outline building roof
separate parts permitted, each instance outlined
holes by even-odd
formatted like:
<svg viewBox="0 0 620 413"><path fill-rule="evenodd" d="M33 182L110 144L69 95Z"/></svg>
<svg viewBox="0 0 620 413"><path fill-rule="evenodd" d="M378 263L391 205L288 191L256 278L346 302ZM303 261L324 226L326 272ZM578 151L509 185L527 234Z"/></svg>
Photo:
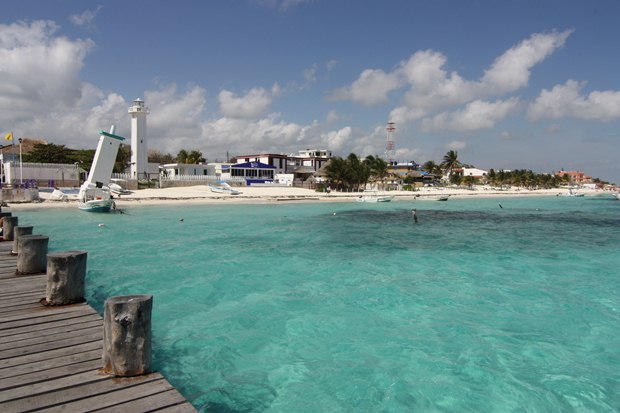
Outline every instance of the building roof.
<svg viewBox="0 0 620 413"><path fill-rule="evenodd" d="M259 162L244 162L246 163L241 163L235 164L230 166L230 168L246 168L265 169L277 169L275 168L277 167L266 164Z"/></svg>

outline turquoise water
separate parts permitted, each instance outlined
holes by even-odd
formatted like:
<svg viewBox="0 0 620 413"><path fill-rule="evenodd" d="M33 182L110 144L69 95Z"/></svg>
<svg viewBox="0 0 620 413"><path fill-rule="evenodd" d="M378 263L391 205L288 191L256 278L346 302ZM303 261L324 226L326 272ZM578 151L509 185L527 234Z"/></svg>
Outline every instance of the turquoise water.
<svg viewBox="0 0 620 413"><path fill-rule="evenodd" d="M340 203L131 207L123 214L90 214L71 209L19 212L20 224L34 224L35 232L50 235L50 251L88 250L87 300L100 311L107 296L153 293L154 365L202 412L620 412L620 202L607 198L537 198L455 199L445 202L395 202L388 204ZM419 222L414 225L410 208L416 208Z"/></svg>

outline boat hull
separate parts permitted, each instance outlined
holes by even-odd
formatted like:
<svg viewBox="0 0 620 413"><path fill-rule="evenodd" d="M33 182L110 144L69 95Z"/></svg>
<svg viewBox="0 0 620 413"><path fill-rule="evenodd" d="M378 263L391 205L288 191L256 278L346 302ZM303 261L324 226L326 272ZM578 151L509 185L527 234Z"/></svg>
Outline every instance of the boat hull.
<svg viewBox="0 0 620 413"><path fill-rule="evenodd" d="M113 210L115 205L113 200L109 199L110 200L96 200L85 202L79 203L78 208L83 211L90 212L97 212L101 213L110 212L111 208Z"/></svg>

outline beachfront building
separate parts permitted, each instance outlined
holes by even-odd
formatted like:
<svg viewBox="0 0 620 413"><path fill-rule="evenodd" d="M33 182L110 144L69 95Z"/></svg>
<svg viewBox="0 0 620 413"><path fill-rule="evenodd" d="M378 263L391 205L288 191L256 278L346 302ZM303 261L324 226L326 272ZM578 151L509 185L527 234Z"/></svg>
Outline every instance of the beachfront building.
<svg viewBox="0 0 620 413"><path fill-rule="evenodd" d="M308 149L304 150L300 150L297 154L292 154L288 155L287 173L295 173L295 170L298 170L298 173L306 173L311 170L315 172L322 168L332 156L332 152L327 150ZM298 168L306 167L302 169Z"/></svg>
<svg viewBox="0 0 620 413"><path fill-rule="evenodd" d="M592 182L592 177L585 175L585 173L581 171L566 171L562 170L555 173L555 176L561 179L567 176L570 180L571 183L577 185L581 185Z"/></svg>
<svg viewBox="0 0 620 413"><path fill-rule="evenodd" d="M396 176L404 178L408 175L413 171L420 171L420 165L413 161L405 162L401 162L393 161L388 167L388 171Z"/></svg>
<svg viewBox="0 0 620 413"><path fill-rule="evenodd" d="M209 166L204 164L193 164L173 163L171 164L165 164L160 166L161 174L168 178L173 180L178 179L182 177L193 176L199 176L208 175L209 170Z"/></svg>
<svg viewBox="0 0 620 413"><path fill-rule="evenodd" d="M461 173L463 177L471 176L477 179L479 179L487 176L487 171L475 168L463 168Z"/></svg>
<svg viewBox="0 0 620 413"><path fill-rule="evenodd" d="M14 186L45 187L79 187L86 175L86 171L79 167L79 163L69 164L31 163L20 163L19 159L15 160L11 158L5 159L6 153L4 156L0 155L0 162L2 162L2 182L7 184L10 183Z"/></svg>
<svg viewBox="0 0 620 413"><path fill-rule="evenodd" d="M241 178L245 180L246 185L270 183L274 182L277 167L259 162L245 162L232 165L227 168L230 172L230 177L233 179L237 179Z"/></svg>
<svg viewBox="0 0 620 413"><path fill-rule="evenodd" d="M274 167L277 174L283 174L287 173L287 161L288 157L284 154L264 153L262 154L242 155L233 157L230 161L234 164L237 163L241 163L256 162Z"/></svg>

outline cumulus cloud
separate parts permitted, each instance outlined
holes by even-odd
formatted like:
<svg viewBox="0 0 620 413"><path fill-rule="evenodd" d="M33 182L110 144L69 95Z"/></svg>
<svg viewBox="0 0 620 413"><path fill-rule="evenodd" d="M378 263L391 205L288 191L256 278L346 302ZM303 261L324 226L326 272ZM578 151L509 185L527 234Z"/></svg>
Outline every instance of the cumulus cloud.
<svg viewBox="0 0 620 413"><path fill-rule="evenodd" d="M481 81L482 86L489 92L500 93L511 92L527 85L533 66L541 62L559 48L563 46L572 30L568 30L563 32L554 32L546 34L537 33L508 50L503 55L496 59L491 68L486 71Z"/></svg>
<svg viewBox="0 0 620 413"><path fill-rule="evenodd" d="M265 114L270 107L274 98L279 94L279 87L277 84L272 87L271 91L261 88L254 88L249 91L243 96L238 96L229 90L224 90L219 93L218 98L220 105L220 110L225 117L236 118L246 118L244 119L255 118Z"/></svg>
<svg viewBox="0 0 620 413"><path fill-rule="evenodd" d="M464 109L451 112L445 112L423 120L422 124L424 130L428 131L433 130L443 130L472 131L490 128L494 126L501 120L517 109L520 101L516 98L512 98L504 101L488 102L479 100L473 101L467 104Z"/></svg>
<svg viewBox="0 0 620 413"><path fill-rule="evenodd" d="M585 87L585 83L580 83L573 80L568 80L564 85L556 85L550 90L543 90L531 105L528 110L528 117L532 120L539 120L545 118L556 119L566 117L571 117L586 120L611 121L620 118L620 91L593 91L586 95L581 95L581 90Z"/></svg>
<svg viewBox="0 0 620 413"><path fill-rule="evenodd" d="M331 98L337 100L347 100L367 106L388 103L389 93L398 90L404 91L402 103L391 111L389 118L399 123L422 119L427 128L436 130L442 128L453 129L461 127L471 130L492 127L502 118L512 111L517 102L513 99L491 103L481 101L490 97L498 97L518 90L528 85L532 69L558 49L562 47L573 31L569 30L561 32L536 33L512 47L498 57L479 79L473 80L466 79L454 71L449 73L445 68L448 59L442 53L431 50L418 51L397 65L394 70L388 72L378 69L365 69L350 86L332 91ZM466 104L465 108L452 113L443 113L431 115L435 112Z"/></svg>
<svg viewBox="0 0 620 413"><path fill-rule="evenodd" d="M400 81L398 73L387 73L381 70L374 70L368 69L363 71L358 79L349 87L341 88L333 91L331 98L335 100L351 100L366 106L370 106L388 102L388 94L392 91L400 87Z"/></svg>
<svg viewBox="0 0 620 413"><path fill-rule="evenodd" d="M80 14L74 14L69 16L69 21L76 26L81 27L92 27L94 23L94 19L104 6L99 5L93 10L87 10Z"/></svg>
<svg viewBox="0 0 620 413"><path fill-rule="evenodd" d="M8 25L0 25L0 95L0 119L5 121L29 118L33 113L44 112L51 106L71 107L80 99L82 83L79 79L79 73L84 63L84 59L93 46L93 42L89 40L78 40L72 41L64 37L54 36L59 27L51 21L39 21L28 24L23 22Z"/></svg>

